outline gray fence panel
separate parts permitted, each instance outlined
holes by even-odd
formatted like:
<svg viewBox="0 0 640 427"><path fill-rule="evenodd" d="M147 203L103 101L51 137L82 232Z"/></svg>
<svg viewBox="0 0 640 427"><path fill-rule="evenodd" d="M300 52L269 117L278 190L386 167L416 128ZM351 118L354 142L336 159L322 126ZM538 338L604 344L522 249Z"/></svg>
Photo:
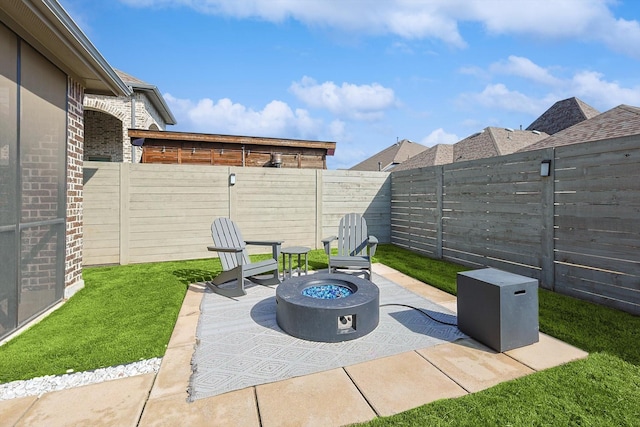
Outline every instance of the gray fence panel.
<svg viewBox="0 0 640 427"><path fill-rule="evenodd" d="M555 251L556 273L555 287L557 291L634 313L640 314L640 209L640 137L636 136L605 141L557 148L555 156L556 190L556 238Z"/></svg>
<svg viewBox="0 0 640 427"><path fill-rule="evenodd" d="M394 244L424 254L478 268L493 267L539 279L541 286L634 313L640 314L640 192L640 136L629 137L534 151L422 169L392 173L391 226L391 240ZM540 162L547 159L552 160L551 177L540 177ZM436 179L442 168L442 195L438 194Z"/></svg>

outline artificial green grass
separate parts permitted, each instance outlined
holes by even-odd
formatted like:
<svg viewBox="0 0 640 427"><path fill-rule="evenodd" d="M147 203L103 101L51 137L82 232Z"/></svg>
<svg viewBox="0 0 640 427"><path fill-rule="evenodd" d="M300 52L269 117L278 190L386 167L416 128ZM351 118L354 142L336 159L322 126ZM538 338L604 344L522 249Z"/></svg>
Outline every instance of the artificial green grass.
<svg viewBox="0 0 640 427"><path fill-rule="evenodd" d="M63 374L71 370L76 372L129 363L140 360L163 356L175 324L188 285L195 282L209 280L221 271L220 260L216 258L209 259L117 266L83 268L84 288L52 314L17 337L0 347L0 383L33 378L38 376ZM326 268L326 256L320 249L309 253L309 269ZM250 257L256 261L270 258L268 253Z"/></svg>
<svg viewBox="0 0 640 427"><path fill-rule="evenodd" d="M545 290L539 290L539 316L540 330L563 341L589 352L607 352L635 365L640 366L640 317L610 308L580 300Z"/></svg>
<svg viewBox="0 0 640 427"><path fill-rule="evenodd" d="M640 368L611 355L596 353L584 359L504 383L483 391L455 399L445 399L389 417L377 418L370 422L361 424L365 426L572 426L637 426L640 419Z"/></svg>
<svg viewBox="0 0 640 427"><path fill-rule="evenodd" d="M139 360L163 356L178 315L188 284L203 278L208 278L220 271L219 260L190 261L89 268L82 270L86 287L46 318L0 348L0 383L46 375L63 374L69 370L81 371L134 362Z"/></svg>
<svg viewBox="0 0 640 427"><path fill-rule="evenodd" d="M539 322L541 331L591 353L587 358L498 385L489 389L460 398L440 400L391 417L377 418L361 426L475 426L481 425L520 426L639 426L640 418L640 317L545 290L539 290ZM383 246L377 255L378 261L415 278L425 277L424 269L433 268L440 271L442 261L424 258L400 248ZM428 280L424 282L455 294L455 267L451 267L451 277L443 283Z"/></svg>

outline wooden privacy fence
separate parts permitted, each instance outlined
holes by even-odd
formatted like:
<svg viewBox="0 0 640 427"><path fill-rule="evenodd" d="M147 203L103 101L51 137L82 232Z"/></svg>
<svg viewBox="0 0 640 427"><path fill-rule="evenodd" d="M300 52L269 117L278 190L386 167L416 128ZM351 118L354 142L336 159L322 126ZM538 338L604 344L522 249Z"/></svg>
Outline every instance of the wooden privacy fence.
<svg viewBox="0 0 640 427"><path fill-rule="evenodd" d="M393 173L391 179L391 243L428 255L476 267L493 267L539 279L542 287L637 314L640 308L640 136L628 137L527 152L479 160ZM551 177L541 177L540 170L542 160L551 160Z"/></svg>
<svg viewBox="0 0 640 427"><path fill-rule="evenodd" d="M237 222L245 238L251 240L285 240L284 246L302 245L314 248L321 247L320 239L337 233L340 218L346 213L357 212L365 215L371 232L382 242L390 242L390 181L388 173L299 169L255 168L191 165L140 164L85 162L84 211L84 265L136 263L216 257L215 253L208 252L206 246L211 244L210 225L216 217L228 217ZM235 185L230 182L231 175L235 175Z"/></svg>

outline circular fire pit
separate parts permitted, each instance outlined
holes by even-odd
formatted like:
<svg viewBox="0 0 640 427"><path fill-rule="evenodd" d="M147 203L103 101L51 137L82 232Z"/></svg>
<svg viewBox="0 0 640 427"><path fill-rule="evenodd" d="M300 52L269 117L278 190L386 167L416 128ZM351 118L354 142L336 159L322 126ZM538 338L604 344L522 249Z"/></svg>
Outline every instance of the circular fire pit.
<svg viewBox="0 0 640 427"><path fill-rule="evenodd" d="M295 337L312 341L335 342L350 340L364 336L376 328L379 321L379 288L370 281L351 275L335 273L333 274L316 274L289 279L280 284L276 291L276 320L281 329Z"/></svg>

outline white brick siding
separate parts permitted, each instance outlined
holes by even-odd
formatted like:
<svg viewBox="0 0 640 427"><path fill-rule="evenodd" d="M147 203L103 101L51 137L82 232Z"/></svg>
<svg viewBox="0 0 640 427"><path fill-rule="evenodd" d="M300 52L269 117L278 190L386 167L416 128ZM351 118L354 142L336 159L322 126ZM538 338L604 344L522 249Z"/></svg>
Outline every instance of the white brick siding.
<svg viewBox="0 0 640 427"><path fill-rule="evenodd" d="M84 159L88 160L94 156L107 157L114 162L120 162L131 163L131 146L127 130L131 128L142 129L149 129L153 126L160 130L165 130L166 124L144 91L135 91L133 97L120 97L93 95L86 94L84 98L86 134ZM135 120L132 122L132 98L135 105ZM136 162L140 162L141 150L137 150Z"/></svg>

